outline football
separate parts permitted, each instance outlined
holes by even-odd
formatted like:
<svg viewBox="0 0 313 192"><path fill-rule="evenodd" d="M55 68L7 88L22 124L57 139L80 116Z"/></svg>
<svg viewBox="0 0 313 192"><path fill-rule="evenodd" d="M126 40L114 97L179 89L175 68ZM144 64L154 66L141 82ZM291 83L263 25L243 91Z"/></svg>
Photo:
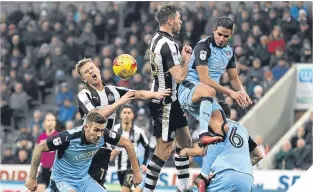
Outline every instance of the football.
<svg viewBox="0 0 313 192"><path fill-rule="evenodd" d="M136 61L131 55L127 54L121 54L114 59L113 64L113 72L119 77L123 79L128 79L130 78L136 73L137 69L137 63Z"/></svg>

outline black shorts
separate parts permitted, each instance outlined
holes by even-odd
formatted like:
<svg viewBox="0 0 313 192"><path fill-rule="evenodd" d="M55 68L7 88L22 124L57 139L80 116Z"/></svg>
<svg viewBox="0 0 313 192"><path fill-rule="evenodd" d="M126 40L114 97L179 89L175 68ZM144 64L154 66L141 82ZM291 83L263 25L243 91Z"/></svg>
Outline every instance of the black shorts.
<svg viewBox="0 0 313 192"><path fill-rule="evenodd" d="M131 188L133 184L133 174L132 170L127 170L125 171L119 171L117 172L119 181L121 186L128 187L126 188Z"/></svg>
<svg viewBox="0 0 313 192"><path fill-rule="evenodd" d="M37 183L40 184L45 184L47 188L48 185L49 187L51 173L50 168L46 168L40 167L40 171L37 179Z"/></svg>
<svg viewBox="0 0 313 192"><path fill-rule="evenodd" d="M110 155L112 150L107 148L105 147L107 146L102 146L97 152L93 158L88 172L93 179L95 180L102 186L105 182L107 172L110 161Z"/></svg>
<svg viewBox="0 0 313 192"><path fill-rule="evenodd" d="M157 139L161 137L163 141L165 141L169 142L174 140L176 130L187 126L187 121L183 111L178 101L177 99L175 102L168 104L161 104L150 102L149 105L153 121L154 135Z"/></svg>

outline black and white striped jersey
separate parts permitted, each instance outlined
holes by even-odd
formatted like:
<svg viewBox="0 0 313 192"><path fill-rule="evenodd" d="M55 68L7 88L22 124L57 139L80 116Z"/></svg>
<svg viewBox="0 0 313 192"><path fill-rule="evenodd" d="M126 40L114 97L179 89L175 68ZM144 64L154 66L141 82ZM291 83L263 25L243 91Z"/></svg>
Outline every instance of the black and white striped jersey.
<svg viewBox="0 0 313 192"><path fill-rule="evenodd" d="M99 91L94 89L88 85L86 85L86 88L80 91L77 98L78 108L82 118L85 119L85 118L89 111L90 111L96 108L100 108L105 107L112 104L130 90L126 88L113 86L109 85L105 85L103 90ZM112 129L115 124L116 112L112 113L107 119L106 124L106 128L111 129Z"/></svg>
<svg viewBox="0 0 313 192"><path fill-rule="evenodd" d="M121 124L118 124L113 127L113 131L114 131L127 138L133 143L134 149L137 155L138 147L138 145L141 143L145 148L144 160L143 164L147 164L146 163L149 157L150 148L149 147L149 141L143 129L142 129L135 125L128 131L123 130ZM114 149L118 150L119 154L115 160L115 164L118 172L119 171L131 170L131 164L130 162L125 148L115 147Z"/></svg>
<svg viewBox="0 0 313 192"><path fill-rule="evenodd" d="M153 76L153 81L152 85L151 90L156 92L167 89L167 88L171 88L172 92L171 96L165 97L163 103L167 104L173 102L177 100L177 94L176 87L177 89L177 84L168 70L173 66L181 64L181 56L178 45L174 41L173 37L169 34L165 32L157 30L157 31L152 37L149 42L149 58L151 66L151 72ZM153 99L151 102L160 103L160 100Z"/></svg>

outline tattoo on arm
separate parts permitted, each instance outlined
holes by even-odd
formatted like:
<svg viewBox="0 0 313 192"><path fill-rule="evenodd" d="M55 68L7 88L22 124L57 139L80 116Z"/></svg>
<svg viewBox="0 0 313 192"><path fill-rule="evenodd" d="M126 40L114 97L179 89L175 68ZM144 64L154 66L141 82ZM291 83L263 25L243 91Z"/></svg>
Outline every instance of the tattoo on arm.
<svg viewBox="0 0 313 192"><path fill-rule="evenodd" d="M35 179L36 179L36 178L38 167L40 163L42 151L39 147L36 147L33 152L33 155L31 165L30 178Z"/></svg>

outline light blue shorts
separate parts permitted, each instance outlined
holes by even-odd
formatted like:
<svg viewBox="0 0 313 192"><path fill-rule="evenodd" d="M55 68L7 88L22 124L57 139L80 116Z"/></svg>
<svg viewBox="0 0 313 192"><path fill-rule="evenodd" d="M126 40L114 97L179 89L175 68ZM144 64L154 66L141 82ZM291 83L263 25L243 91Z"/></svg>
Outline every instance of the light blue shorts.
<svg viewBox="0 0 313 192"><path fill-rule="evenodd" d="M207 192L252 192L253 183L253 179L254 180L252 176L248 174L229 169L230 170L225 170L218 173L215 176L211 181L208 187Z"/></svg>
<svg viewBox="0 0 313 192"><path fill-rule="evenodd" d="M184 81L183 83L179 85L178 92L178 99L180 103L183 110L187 112L199 121L200 109L200 102L196 103L193 103L192 101L192 97L194 93L197 86L202 83L196 81L190 82L192 81ZM222 110L221 106L214 100L213 103L212 108L212 112L218 110Z"/></svg>
<svg viewBox="0 0 313 192"><path fill-rule="evenodd" d="M99 184L89 175L78 181L77 180L72 182L64 181L57 182L51 181L51 188L53 192L57 192L55 191L62 192L67 192L71 190L75 190L77 192L96 192L94 191L101 192L106 192L106 190Z"/></svg>

